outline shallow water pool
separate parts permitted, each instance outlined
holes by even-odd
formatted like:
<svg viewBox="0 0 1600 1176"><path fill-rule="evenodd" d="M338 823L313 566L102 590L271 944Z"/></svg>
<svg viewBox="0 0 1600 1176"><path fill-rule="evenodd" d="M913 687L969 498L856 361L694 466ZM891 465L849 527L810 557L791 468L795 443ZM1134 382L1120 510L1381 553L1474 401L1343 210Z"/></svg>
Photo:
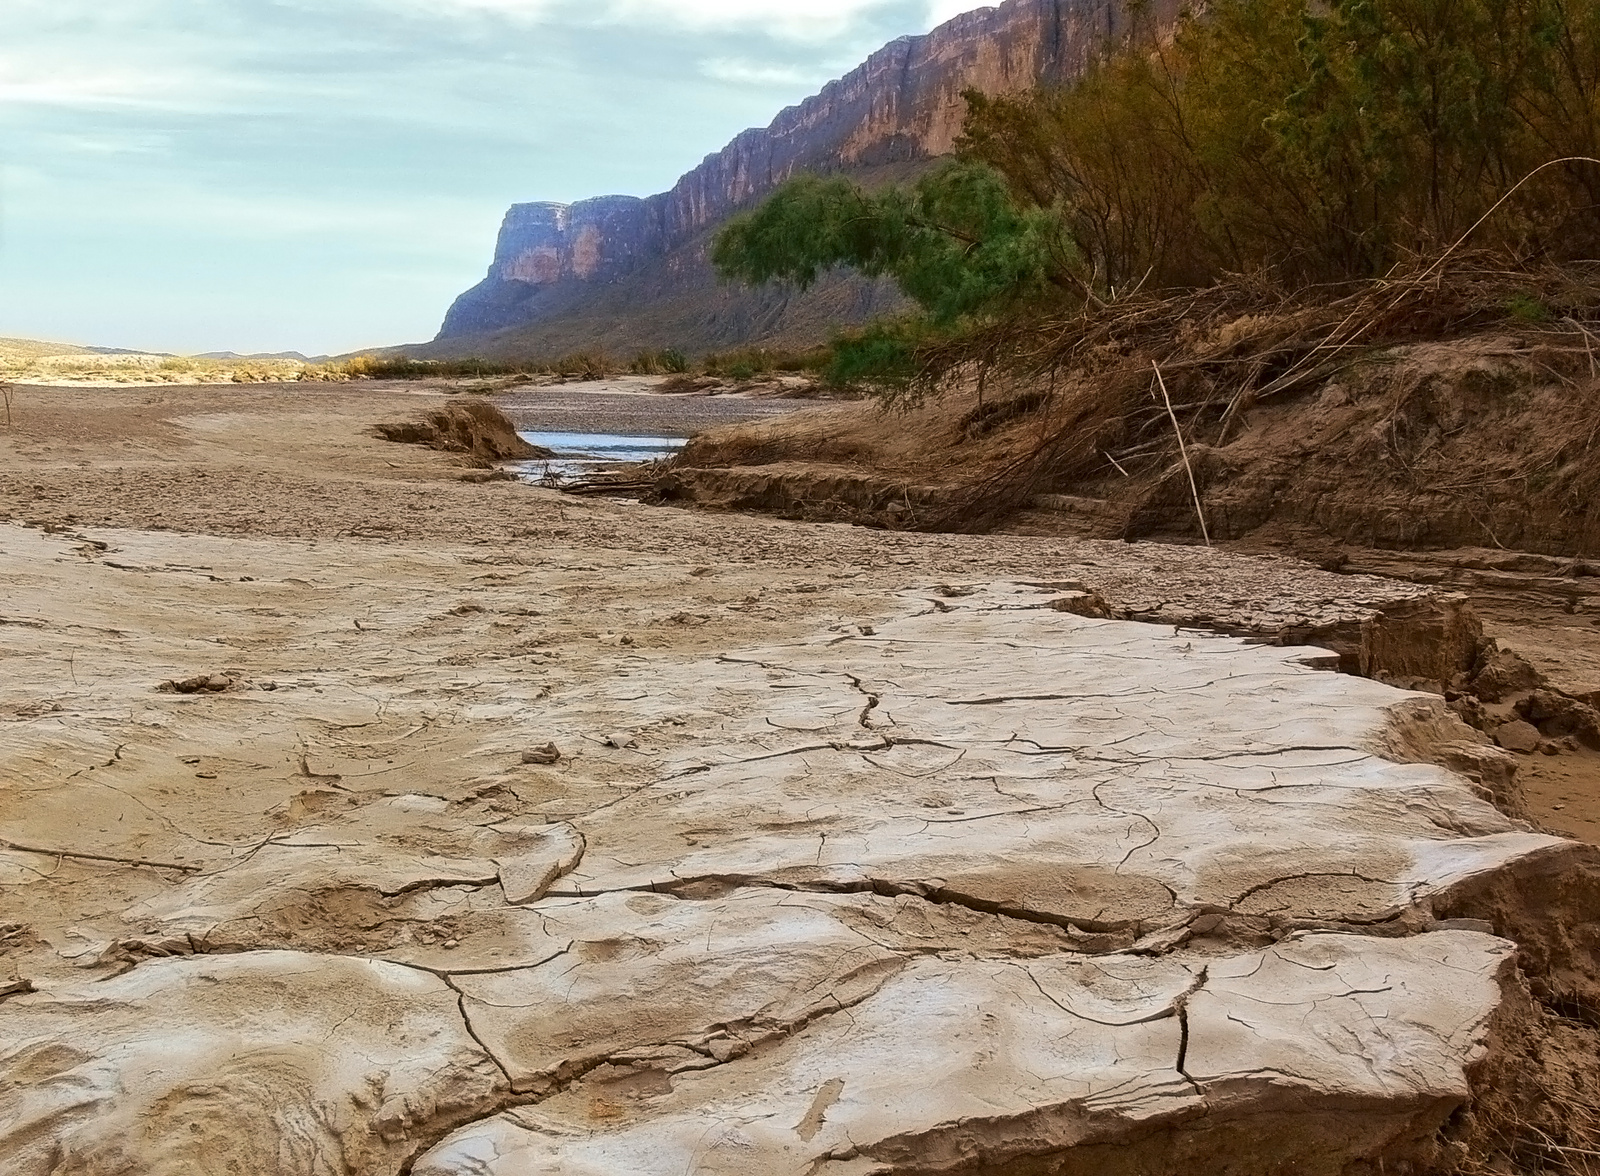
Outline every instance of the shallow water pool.
<svg viewBox="0 0 1600 1176"><path fill-rule="evenodd" d="M555 456L510 464L509 469L528 480L540 480L548 472L569 478L583 475L612 465L653 460L669 456L686 444L687 438L597 433L519 431L519 436L530 443L553 451Z"/></svg>

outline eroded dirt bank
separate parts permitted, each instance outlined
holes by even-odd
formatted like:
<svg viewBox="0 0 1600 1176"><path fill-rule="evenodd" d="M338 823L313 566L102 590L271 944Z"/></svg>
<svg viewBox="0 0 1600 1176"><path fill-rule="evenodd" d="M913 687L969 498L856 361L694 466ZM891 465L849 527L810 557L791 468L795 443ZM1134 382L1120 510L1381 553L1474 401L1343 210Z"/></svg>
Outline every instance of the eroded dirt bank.
<svg viewBox="0 0 1600 1176"><path fill-rule="evenodd" d="M9 590L0 614L0 1058L0 1172L578 1173L1275 1171L1348 1172L1478 1163L1513 1151L1527 1168L1581 1144L1599 994L1596 851L1512 818L1515 762L1428 697L1320 669L1338 656L1293 643L1319 633L1372 649L1438 604L1426 587L1205 550L1011 537L914 536L564 499L531 486L463 483L451 456L370 438L368 426L431 403L398 393L228 392L160 404L69 392L0 446L1 563ZM1217 625L1284 639L1275 647L1173 626L1204 613Z"/></svg>

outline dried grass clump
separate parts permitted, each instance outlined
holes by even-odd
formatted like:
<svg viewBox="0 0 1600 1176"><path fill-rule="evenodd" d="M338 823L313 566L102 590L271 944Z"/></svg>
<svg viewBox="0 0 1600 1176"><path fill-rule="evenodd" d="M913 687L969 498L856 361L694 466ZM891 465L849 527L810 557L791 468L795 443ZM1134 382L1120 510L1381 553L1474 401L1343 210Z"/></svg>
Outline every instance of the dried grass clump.
<svg viewBox="0 0 1600 1176"><path fill-rule="evenodd" d="M1444 1129L1441 1161L1432 1167L1433 1176L1528 1176L1547 1173L1568 1176L1600 1176L1600 1032L1586 1021L1536 1010L1536 1023L1521 1025L1512 1055L1499 1073L1482 1077L1473 1104Z"/></svg>
<svg viewBox="0 0 1600 1176"><path fill-rule="evenodd" d="M1537 339L1553 373L1573 386L1571 426L1553 434L1552 451L1527 459L1544 469L1571 462L1576 452L1589 453L1600 436L1600 404L1593 385L1600 372L1600 262L1506 270L1480 256L1373 281L1290 292L1263 275L1240 275L1206 288L1167 295L1143 294L1054 316L1007 321L922 349L913 396L923 398L959 383L1002 381L1048 389L1047 426L1029 452L998 467L979 470L933 525L939 529L984 530L1001 522L1053 487L1112 473L1136 472L1173 463L1180 448L1173 421L1192 444L1225 445L1244 410L1263 401L1306 393L1395 345L1454 339L1506 328ZM1600 490L1600 463L1582 479L1588 490ZM1172 413L1168 415L1155 367L1171 391Z"/></svg>

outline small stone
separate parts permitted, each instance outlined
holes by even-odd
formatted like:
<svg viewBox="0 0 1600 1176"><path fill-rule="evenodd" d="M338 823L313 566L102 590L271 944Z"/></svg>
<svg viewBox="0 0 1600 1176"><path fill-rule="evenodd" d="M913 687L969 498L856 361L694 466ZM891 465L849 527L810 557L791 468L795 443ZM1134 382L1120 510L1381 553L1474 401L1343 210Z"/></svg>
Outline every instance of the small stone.
<svg viewBox="0 0 1600 1176"><path fill-rule="evenodd" d="M1534 752L1541 744L1540 732L1530 723L1521 720L1501 725L1494 732L1494 738L1500 746L1509 750L1525 754Z"/></svg>
<svg viewBox="0 0 1600 1176"><path fill-rule="evenodd" d="M222 692L233 686L233 680L221 674L205 674L181 680L172 680L164 683L157 689L165 693L192 694L206 692Z"/></svg>
<svg viewBox="0 0 1600 1176"><path fill-rule="evenodd" d="M707 1049L715 1060L719 1062L725 1062L746 1052L748 1047L744 1042L730 1038L718 1038L707 1043Z"/></svg>
<svg viewBox="0 0 1600 1176"><path fill-rule="evenodd" d="M558 763L561 758L561 754L553 741L543 747L523 752L521 758L524 765L552 765Z"/></svg>
<svg viewBox="0 0 1600 1176"><path fill-rule="evenodd" d="M620 639L620 644L624 646L633 646L635 643L634 639L631 635L625 634Z"/></svg>
<svg viewBox="0 0 1600 1176"><path fill-rule="evenodd" d="M1111 611L1108 604L1098 592L1091 591L1074 595L1060 597L1050 601L1049 606L1052 610L1095 619L1109 618Z"/></svg>
<svg viewBox="0 0 1600 1176"><path fill-rule="evenodd" d="M443 942L442 947L447 950L453 950L459 947L459 941L455 939L448 939Z"/></svg>
<svg viewBox="0 0 1600 1176"><path fill-rule="evenodd" d="M637 746L637 739L630 732L617 732L606 736L603 742L608 746L619 749L624 749Z"/></svg>

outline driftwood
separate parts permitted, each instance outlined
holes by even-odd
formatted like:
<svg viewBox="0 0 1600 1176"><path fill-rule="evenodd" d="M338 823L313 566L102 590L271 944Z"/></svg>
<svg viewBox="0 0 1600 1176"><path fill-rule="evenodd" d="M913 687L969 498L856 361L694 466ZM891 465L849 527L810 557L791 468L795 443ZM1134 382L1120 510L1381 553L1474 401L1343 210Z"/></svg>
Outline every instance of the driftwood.
<svg viewBox="0 0 1600 1176"><path fill-rule="evenodd" d="M1199 491L1184 439L1181 425L1175 412L1158 363L1151 361L1159 385L1161 394L1176 435L1183 464L1186 470L1196 512L1203 538L1207 547L1212 546Z"/></svg>
<svg viewBox="0 0 1600 1176"><path fill-rule="evenodd" d="M563 484L558 487L562 492L580 496L597 496L647 493L655 488L657 483L654 479L639 481L624 481L599 479L586 480Z"/></svg>

